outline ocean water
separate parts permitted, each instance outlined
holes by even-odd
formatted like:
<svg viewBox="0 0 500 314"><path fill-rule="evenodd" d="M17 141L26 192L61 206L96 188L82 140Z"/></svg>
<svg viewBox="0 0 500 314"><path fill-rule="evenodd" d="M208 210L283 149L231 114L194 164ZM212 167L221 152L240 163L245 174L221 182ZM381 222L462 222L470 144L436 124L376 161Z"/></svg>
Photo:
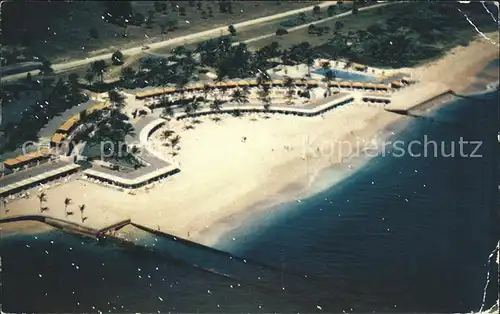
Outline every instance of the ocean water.
<svg viewBox="0 0 500 314"><path fill-rule="evenodd" d="M353 175L309 198L274 207L229 233L216 247L241 258L151 235L139 236L133 245L124 245L111 240L91 240L56 231L43 234L6 237L0 241L2 294L0 303L4 312L245 312L466 312L480 309L488 271L497 279L496 268L488 263L488 256L494 247L499 205L497 190L499 169L497 134L499 105L497 92L474 96L480 100L460 99L425 117L411 119L406 128L391 139L409 142L424 139L447 142L447 153L452 141L465 140L484 141L479 150L480 158L456 157L396 157L389 150L386 155L374 158ZM486 289L486 305L493 305L498 288L494 280ZM416 144L411 153L416 154L424 150ZM472 153L473 146L465 146L465 153ZM333 175L326 170L321 176Z"/></svg>

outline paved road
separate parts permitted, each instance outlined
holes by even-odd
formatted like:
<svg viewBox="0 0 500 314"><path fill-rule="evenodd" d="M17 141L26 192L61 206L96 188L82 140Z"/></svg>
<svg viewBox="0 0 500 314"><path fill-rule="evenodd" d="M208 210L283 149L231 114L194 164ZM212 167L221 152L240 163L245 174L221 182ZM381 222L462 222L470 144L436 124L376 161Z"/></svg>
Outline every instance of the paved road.
<svg viewBox="0 0 500 314"><path fill-rule="evenodd" d="M213 38L218 37L222 34L228 34L227 25L209 30L178 37L155 43L149 45L150 49L157 49L172 45L184 44L197 42ZM296 9L273 15L259 18L235 24L234 25L237 30L241 30L248 27L298 14L302 12L311 12L314 6L310 6L304 8ZM67 71L103 59L107 60L111 58L112 53L107 53L79 60L76 60L52 65L54 72L57 73ZM36 76L40 70L35 70L37 71L25 72L6 76L1 78L2 82L24 78L29 73ZM136 47L130 48L122 51L124 55L131 56L139 54L143 52L142 45ZM336 1L327 1L317 4L317 5L323 8L338 2Z"/></svg>
<svg viewBox="0 0 500 314"><path fill-rule="evenodd" d="M295 27L287 28L288 33L292 32L306 28L308 28L311 24L315 24L315 25L326 22L343 17L347 16L352 14L352 11L348 11L343 13L314 22L303 24L305 25L300 25ZM247 44L253 42L272 37L277 35L274 33L270 33L268 34L256 37L242 41L242 42ZM362 8L359 9L359 11L369 10L389 5L395 3L381 3L379 4ZM237 43L232 44L235 45L239 43Z"/></svg>
<svg viewBox="0 0 500 314"><path fill-rule="evenodd" d="M126 136L125 141L130 144L139 144L140 142L140 134L142 130L145 127L151 122L158 119L159 118L153 115L148 115L148 116L140 118L140 119L133 123L134 129L135 127L134 135L132 136L128 135Z"/></svg>

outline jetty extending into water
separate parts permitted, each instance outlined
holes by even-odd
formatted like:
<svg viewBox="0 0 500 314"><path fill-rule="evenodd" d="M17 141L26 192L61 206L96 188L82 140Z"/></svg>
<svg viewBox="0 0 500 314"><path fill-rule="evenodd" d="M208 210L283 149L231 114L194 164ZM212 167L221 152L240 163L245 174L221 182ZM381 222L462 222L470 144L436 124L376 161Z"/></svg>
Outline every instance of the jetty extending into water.
<svg viewBox="0 0 500 314"><path fill-rule="evenodd" d="M428 109L436 105L450 100L453 98L454 92L447 86L443 84L425 83L407 87L404 92L397 92L393 94L391 104L385 107L385 110L391 112L404 115L412 116L412 111L418 110L420 111Z"/></svg>
<svg viewBox="0 0 500 314"><path fill-rule="evenodd" d="M0 224L6 223L26 221L34 221L41 222L53 227L70 233L83 235L95 238L99 237L105 234L110 231L114 231L118 230L131 223L131 219L124 219L105 226L98 229L92 227L62 219L46 215L38 214L31 215L19 215L0 218Z"/></svg>

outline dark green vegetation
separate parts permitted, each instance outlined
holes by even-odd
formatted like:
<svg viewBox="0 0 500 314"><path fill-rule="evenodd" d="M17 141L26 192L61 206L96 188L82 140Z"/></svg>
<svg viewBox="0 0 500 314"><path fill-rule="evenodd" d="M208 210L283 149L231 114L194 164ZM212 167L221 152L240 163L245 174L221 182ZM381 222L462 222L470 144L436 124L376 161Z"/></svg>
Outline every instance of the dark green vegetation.
<svg viewBox="0 0 500 314"><path fill-rule="evenodd" d="M1 144L3 150L9 150L28 140L36 140L36 134L50 119L66 109L80 103L86 99L78 88L84 79L87 88L102 92L118 85L127 88L151 86L171 86L182 87L190 81L197 80L208 71L216 72L218 80L253 77L280 63L287 64L306 63L311 67L316 57L344 58L349 61L383 67L400 67L411 66L439 56L449 49L458 45L465 45L478 34L458 9L462 10L484 33L499 29L480 3L462 5L456 2L411 2L392 5L378 9L361 11L354 15L304 28L304 37L297 31L286 35L273 37L268 43L253 51L244 44L233 45L234 37L238 38L242 32L236 30L236 36L225 36L200 43L193 48L179 47L173 50L171 57L151 56L143 59L137 69L124 65L121 71L120 80L115 84L107 84L104 80L104 74L110 63L123 63L123 55L116 53L112 59L94 62L80 79L74 74L63 80L54 81L49 61L43 62L39 77L40 83L30 76L20 85L3 87L1 99L5 106L22 91L35 88L42 93L34 106L22 113L21 121L15 125L7 123L1 126L5 143ZM4 34L11 42L18 35L25 34L17 39L21 40L32 24L28 23L25 29L9 29ZM338 6L310 12L318 19L341 11ZM62 4L56 4L49 15L67 12ZM101 33L95 28L85 31L90 38L101 38ZM107 23L118 23L130 13L115 13L118 20ZM163 4L154 4L155 12L163 12ZM165 102L161 107L168 107L169 103ZM284 40L293 42L285 45ZM197 3L192 9L196 11ZM497 8L491 7L494 13ZM163 31L168 32L166 25Z"/></svg>
<svg viewBox="0 0 500 314"><path fill-rule="evenodd" d="M78 77L71 73L66 80L60 79L56 81L50 77L50 65L46 65L48 66L42 74L41 79L36 81L28 77L20 85L6 85L2 86L1 99L3 106L15 105L14 101L19 100L19 92L29 91L39 96L38 100L31 106L20 113L20 119L14 123L10 121L4 121L0 126L0 130L3 134L2 142L0 146L0 152L10 151L18 147L19 145L28 141L38 141L37 132L42 128L53 118L68 109L76 105L88 100L88 95L83 93L78 82Z"/></svg>
<svg viewBox="0 0 500 314"><path fill-rule="evenodd" d="M359 12L357 16L351 16L350 19L363 19L366 15L370 16L376 14L380 17L388 16L387 19L380 18L374 23L363 29L354 29L337 24L332 35L326 44L316 47L317 51L329 55L334 58L341 57L357 62L374 66L389 67L402 67L413 66L423 61L441 56L444 52L458 45L465 45L478 34L458 9L462 10L483 32L497 31L498 27L480 3L472 3L467 5L451 2L418 2L399 4L371 11ZM491 11L495 12L497 8L491 7Z"/></svg>
<svg viewBox="0 0 500 314"><path fill-rule="evenodd" d="M286 36L274 36L250 43L249 50L257 50L276 41L283 49L291 49L301 42L307 42L313 47L314 55L335 58L344 58L357 62L382 67L399 67L412 66L427 60L439 57L446 51L458 45L465 45L475 37L479 35L458 10L460 8L484 33L498 30L497 25L483 7L481 3L461 4L457 2L405 2L368 10L361 10L356 14L338 18L325 22L310 23L308 28L295 31ZM343 11L336 5L325 11L337 14ZM489 8L491 12L496 12L496 8L490 3L485 3ZM356 3L355 7L361 7L360 3Z"/></svg>
<svg viewBox="0 0 500 314"><path fill-rule="evenodd" d="M309 1L289 2L285 5L274 2L252 1L225 1L77 1L11 1L2 3L1 18L2 40L2 54L4 65L30 60L34 57L50 59L54 64L57 58L84 57L94 52L111 52L122 46L135 46L161 40L167 37L175 37L216 27L236 23L241 21L311 5ZM117 47L109 51L111 46Z"/></svg>
<svg viewBox="0 0 500 314"><path fill-rule="evenodd" d="M316 46L306 41L293 44L287 48L283 47L276 41L251 52L245 44L233 44L233 36L225 36L200 43L193 49L182 47L174 49L171 57L148 57L142 61L137 71L129 67L123 69L120 76L122 86L131 88L139 86L143 87L148 85L165 86L169 85L182 86L208 71L217 73L217 80L252 77L279 63L289 64L304 63L311 65L314 58L322 57L331 58L344 58L349 61L384 67L400 67L411 66L426 60L438 57L447 50L459 44L464 45L478 34L457 9L461 8L483 31L492 31L497 27L481 4L461 5L457 3L430 3L414 2L393 5L377 9L359 12L355 15L331 21L332 27L324 24L311 25L306 31L309 38L322 38L328 42ZM282 37L294 39L296 32ZM338 8L332 6L328 11L338 12ZM96 66L92 66L94 74Z"/></svg>
<svg viewBox="0 0 500 314"><path fill-rule="evenodd" d="M128 122L129 118L121 111L125 104L125 100L123 96L115 90L110 90L108 94L112 107L109 109L95 111L88 115L81 117L82 130L77 134L73 140L75 142L86 141L87 145L85 155L89 158L101 158L103 153L111 159L116 161L120 160L131 166L136 167L141 165L133 156L138 153L137 148L128 148L125 142L126 136L134 136L134 127ZM101 153L101 144L104 151ZM103 143L109 143L109 145L103 145Z"/></svg>

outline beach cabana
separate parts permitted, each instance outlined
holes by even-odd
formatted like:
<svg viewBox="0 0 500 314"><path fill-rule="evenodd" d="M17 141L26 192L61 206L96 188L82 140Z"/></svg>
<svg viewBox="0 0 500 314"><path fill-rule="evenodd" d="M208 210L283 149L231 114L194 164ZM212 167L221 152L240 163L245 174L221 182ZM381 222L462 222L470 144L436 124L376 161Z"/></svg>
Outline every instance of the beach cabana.
<svg viewBox="0 0 500 314"><path fill-rule="evenodd" d="M388 90L389 88L389 86L384 84L378 84L374 87L378 90Z"/></svg>
<svg viewBox="0 0 500 314"><path fill-rule="evenodd" d="M5 168L12 170L12 169L17 168L39 161L50 158L51 155L50 150L46 149L42 149L42 150L36 152L30 153L23 155L18 156L14 158L4 161L4 164Z"/></svg>
<svg viewBox="0 0 500 314"><path fill-rule="evenodd" d="M145 95L147 94L144 92L138 92L135 94L135 98L138 99L142 99L146 97Z"/></svg>
<svg viewBox="0 0 500 314"><path fill-rule="evenodd" d="M285 85L285 81L281 80L273 80L272 85L275 86L283 86Z"/></svg>
<svg viewBox="0 0 500 314"><path fill-rule="evenodd" d="M203 90L204 88L204 84L198 83L194 84L191 85L192 90Z"/></svg>
<svg viewBox="0 0 500 314"><path fill-rule="evenodd" d="M212 85L216 88L226 88L227 86L226 82L220 81L222 82L216 82Z"/></svg>
<svg viewBox="0 0 500 314"><path fill-rule="evenodd" d="M341 87L344 88L350 88L352 87L352 83L348 81L341 81L337 84Z"/></svg>
<svg viewBox="0 0 500 314"><path fill-rule="evenodd" d="M402 78L401 81L404 84L409 84L407 85L415 83L416 81L413 80L409 78Z"/></svg>
<svg viewBox="0 0 500 314"><path fill-rule="evenodd" d="M226 87L229 88L233 88L238 86L237 82L233 81L226 81L228 82L224 82L226 83Z"/></svg>
<svg viewBox="0 0 500 314"><path fill-rule="evenodd" d="M238 87L248 87L249 85L249 83L248 82L243 80L240 80L236 82Z"/></svg>
<svg viewBox="0 0 500 314"><path fill-rule="evenodd" d="M191 84L189 84L185 85L182 89L182 90L187 91L191 91L195 88L192 87L195 85Z"/></svg>
<svg viewBox="0 0 500 314"><path fill-rule="evenodd" d="M150 89L152 90L140 91L142 92L137 92L135 96L136 96L136 99L141 99L154 96L156 93L156 89Z"/></svg>
<svg viewBox="0 0 500 314"><path fill-rule="evenodd" d="M375 90L376 90L377 85L372 83L365 83L364 85L364 89Z"/></svg>
<svg viewBox="0 0 500 314"><path fill-rule="evenodd" d="M164 91L160 94L170 94L174 93L178 91L178 89L174 87L167 87L161 90Z"/></svg>
<svg viewBox="0 0 500 314"><path fill-rule="evenodd" d="M80 119L79 115L76 115L71 117L58 128L57 132L66 134L71 132L77 125Z"/></svg>
<svg viewBox="0 0 500 314"><path fill-rule="evenodd" d="M355 64L357 63L353 64L353 68L358 71L362 71L365 72L368 68L367 66L360 64Z"/></svg>
<svg viewBox="0 0 500 314"><path fill-rule="evenodd" d="M404 86L400 81L394 81L392 82L391 83L391 87L394 88L400 88Z"/></svg>
<svg viewBox="0 0 500 314"><path fill-rule="evenodd" d="M359 82L356 82L352 83L352 88L357 89L363 89L364 87L363 83Z"/></svg>
<svg viewBox="0 0 500 314"><path fill-rule="evenodd" d="M298 86L305 86L307 85L307 81L301 80L302 79L298 79L296 80L295 81L295 85Z"/></svg>
<svg viewBox="0 0 500 314"><path fill-rule="evenodd" d="M90 114L96 111L97 111L109 108L110 106L110 105L106 100L106 102L95 105L87 109L86 112L88 114Z"/></svg>
<svg viewBox="0 0 500 314"><path fill-rule="evenodd" d="M65 134L58 133L54 133L54 134L51 139L50 143L51 147L58 147L62 142L65 138L66 137Z"/></svg>

